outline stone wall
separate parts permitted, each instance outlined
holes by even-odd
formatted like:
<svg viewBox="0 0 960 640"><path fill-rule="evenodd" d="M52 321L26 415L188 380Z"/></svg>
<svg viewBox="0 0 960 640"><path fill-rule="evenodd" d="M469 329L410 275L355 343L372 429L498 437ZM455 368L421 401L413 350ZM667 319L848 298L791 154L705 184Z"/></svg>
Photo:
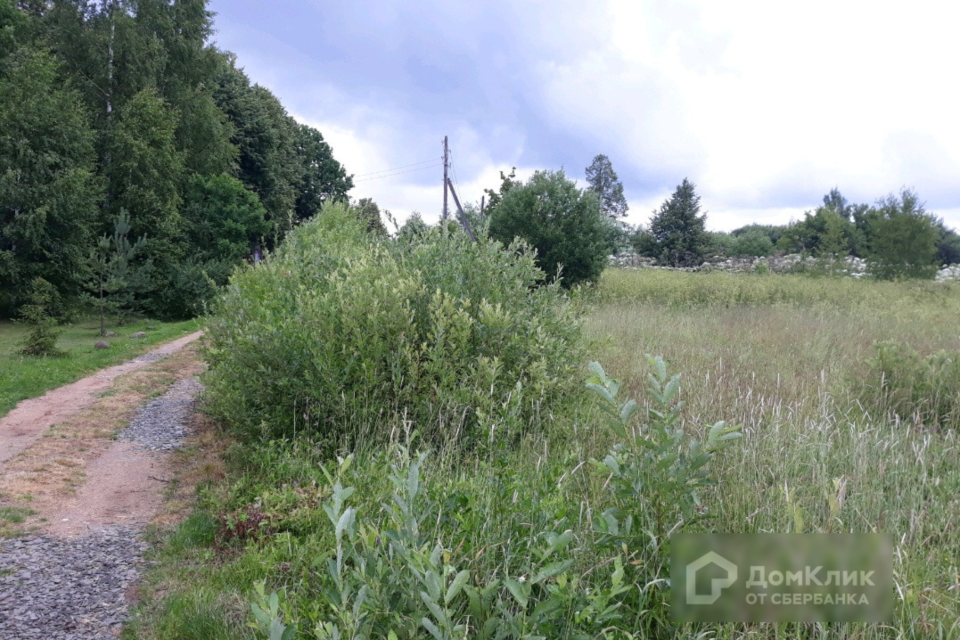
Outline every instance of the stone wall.
<svg viewBox="0 0 960 640"><path fill-rule="evenodd" d="M674 270L691 272L708 271L724 271L732 273L743 273L764 270L775 273L795 273L807 271L819 271L859 278L869 276L866 261L860 258L849 256L842 259L825 259L808 256L804 257L798 254L777 255L768 257L752 257L728 258L717 256L708 259L699 266L682 268L658 265L656 259L639 256L635 254L621 254L609 257L609 265L624 268L649 268ZM950 265L941 267L936 276L936 281L960 280L960 265Z"/></svg>

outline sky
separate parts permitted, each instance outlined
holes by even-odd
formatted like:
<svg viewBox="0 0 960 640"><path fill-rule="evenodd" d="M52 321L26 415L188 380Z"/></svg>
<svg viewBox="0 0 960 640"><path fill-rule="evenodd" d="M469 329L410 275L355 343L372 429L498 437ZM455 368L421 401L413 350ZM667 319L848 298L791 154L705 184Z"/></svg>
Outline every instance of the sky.
<svg viewBox="0 0 960 640"><path fill-rule="evenodd" d="M413 210L434 221L442 209L442 139L449 136L455 185L462 201L479 202L485 188L499 188L501 171L515 167L524 180L536 170L562 170L583 188L585 169L596 154L607 154L624 185L631 224L643 224L685 177L695 183L710 230L730 230L749 223L784 224L813 209L834 186L852 203L869 203L907 187L916 191L928 210L960 228L960 91L956 90L960 47L960 3L920 0L909 2L814 0L798 3L740 0L704 2L620 0L486 0L482 2L395 0L212 0L218 47L235 52L251 80L272 90L295 119L318 128L356 182L351 197L370 197L402 222Z"/></svg>

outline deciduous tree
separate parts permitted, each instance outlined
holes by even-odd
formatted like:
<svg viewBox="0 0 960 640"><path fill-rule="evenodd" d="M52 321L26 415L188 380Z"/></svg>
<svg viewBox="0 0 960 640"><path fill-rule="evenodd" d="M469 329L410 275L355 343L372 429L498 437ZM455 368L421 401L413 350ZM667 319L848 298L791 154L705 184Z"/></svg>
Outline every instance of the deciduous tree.
<svg viewBox="0 0 960 640"><path fill-rule="evenodd" d="M607 230L597 197L594 193L582 191L560 171L538 171L523 185L511 185L505 190L501 190L502 197L493 210L489 222L489 236L507 245L519 237L536 249L538 266L552 279L561 276L565 286L597 280L606 265L607 255Z"/></svg>

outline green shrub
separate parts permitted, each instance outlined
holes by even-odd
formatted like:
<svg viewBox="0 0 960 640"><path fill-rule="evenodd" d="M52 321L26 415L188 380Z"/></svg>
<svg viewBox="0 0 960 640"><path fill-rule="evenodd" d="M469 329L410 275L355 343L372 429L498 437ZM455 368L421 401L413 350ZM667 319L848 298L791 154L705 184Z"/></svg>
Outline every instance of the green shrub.
<svg viewBox="0 0 960 640"><path fill-rule="evenodd" d="M875 344L876 354L869 362L870 370L864 390L864 405L892 414L899 420L916 420L921 424L935 427L954 428L960 426L960 353L942 351L923 357L911 346L898 342L888 341Z"/></svg>
<svg viewBox="0 0 960 640"><path fill-rule="evenodd" d="M669 376L663 358L650 358L649 409L642 413L636 400L618 401L619 382L609 379L596 363L588 386L600 396L601 405L611 416L610 426L617 442L602 462L592 461L604 488L593 505L593 531L556 512L564 500L560 480L547 481L552 500L528 503L537 474L526 471L526 485L510 486L511 468L499 467L494 477L466 482L460 487L461 507L450 510L450 484L426 464L427 455L413 457L399 445L400 464L390 464L389 483L383 492L372 497L365 486L373 468L381 477L387 464L384 455L373 456L377 464L358 468L351 456L320 468L326 481L312 493L320 499L309 543L322 538L316 553L290 554L310 559L308 573L290 565L288 572L305 577L285 581L295 587L283 602L276 592L267 595L265 582L256 583L252 624L263 638L293 638L298 631L319 639L354 638L502 638L633 638L666 637L672 626L668 619L668 534L696 524L707 510L699 494L715 481L708 466L715 455L740 436L737 427L714 424L702 438L691 437L680 428L679 375ZM512 496L504 505L488 502L501 483ZM475 537L467 526L471 520L485 523L482 536ZM574 513L583 507L575 500L559 511ZM522 525L514 531L508 525L514 520Z"/></svg>
<svg viewBox="0 0 960 640"><path fill-rule="evenodd" d="M353 446L360 441L384 442L394 428L412 428L432 442L473 443L486 439L508 442L526 429L541 427L576 386L574 372L582 356L579 320L574 305L553 286L536 287L543 276L531 252L518 243L507 249L492 241L470 242L463 234L440 229L425 230L417 243L373 239L343 204L328 205L317 219L298 228L264 264L238 272L214 305L210 324L208 395L212 411L245 437L306 434L331 446Z"/></svg>
<svg viewBox="0 0 960 640"><path fill-rule="evenodd" d="M538 264L551 281L559 277L567 287L584 282L596 282L607 263L610 239L610 228L594 193L582 191L561 172L538 171L524 184L513 185L492 209L489 218L489 236L508 245L516 238L522 239L536 249Z"/></svg>
<svg viewBox="0 0 960 640"><path fill-rule="evenodd" d="M55 287L43 278L38 277L33 280L27 299L27 303L20 308L20 317L23 322L28 324L32 327L21 344L20 354L32 356L57 356L64 354L56 348L56 342L61 331L54 329L56 321L51 312L60 304L60 297Z"/></svg>

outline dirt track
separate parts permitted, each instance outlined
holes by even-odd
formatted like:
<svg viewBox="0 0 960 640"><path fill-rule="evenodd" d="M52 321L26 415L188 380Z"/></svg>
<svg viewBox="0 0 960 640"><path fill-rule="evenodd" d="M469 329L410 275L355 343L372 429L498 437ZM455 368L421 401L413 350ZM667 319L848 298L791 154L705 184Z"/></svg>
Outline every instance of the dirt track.
<svg viewBox="0 0 960 640"><path fill-rule="evenodd" d="M117 377L140 369L178 351L201 336L203 332L197 332L164 345L144 355L121 364L105 369L71 384L52 390L40 397L23 401L0 420L0 463L4 463L26 449L53 425L93 404L102 392L110 388Z"/></svg>
<svg viewBox="0 0 960 640"><path fill-rule="evenodd" d="M153 352L20 404L0 425L0 446L4 446L0 474L0 506L7 515L0 526L0 637L28 640L99 640L117 637L131 606L144 563L142 532L149 523L173 522L172 499L180 480L172 454L193 432L194 400L203 387L194 378L204 367L192 342L200 336L199 332L163 346ZM25 515L20 521L9 519L15 512Z"/></svg>

